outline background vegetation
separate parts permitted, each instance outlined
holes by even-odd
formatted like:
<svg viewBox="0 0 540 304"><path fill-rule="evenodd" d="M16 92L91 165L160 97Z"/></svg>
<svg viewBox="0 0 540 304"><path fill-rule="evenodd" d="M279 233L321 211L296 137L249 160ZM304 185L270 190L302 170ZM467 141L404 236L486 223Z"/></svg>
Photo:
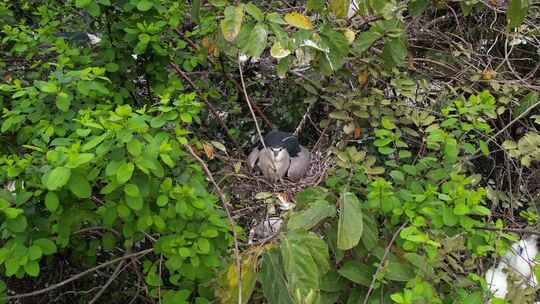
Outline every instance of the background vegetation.
<svg viewBox="0 0 540 304"><path fill-rule="evenodd" d="M314 0L302 1L152 0L0 0L0 184L0 301L23 303L485 303L490 297L483 274L520 234L535 234L540 198L539 70L540 66L540 6L537 1L519 0L502 1L358 0ZM275 194L260 187L242 162L257 136L255 121L264 132L274 127L289 131L298 130L302 143L324 157L315 182L300 184ZM282 232L252 243L248 236L251 229L271 214L278 201L294 202L294 209L276 213L286 220ZM531 287L507 299L507 303L531 303L536 291Z"/></svg>

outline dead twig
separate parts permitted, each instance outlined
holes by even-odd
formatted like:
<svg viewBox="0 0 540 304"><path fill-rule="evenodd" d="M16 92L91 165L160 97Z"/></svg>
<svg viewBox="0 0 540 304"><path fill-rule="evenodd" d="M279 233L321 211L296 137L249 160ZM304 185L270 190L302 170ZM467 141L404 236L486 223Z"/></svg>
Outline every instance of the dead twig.
<svg viewBox="0 0 540 304"><path fill-rule="evenodd" d="M406 221L399 227L393 235L389 243L385 249L383 256L379 264L370 284L370 286L366 295L364 299L363 304L367 304L370 296L374 288L376 280L377 274L380 272L384 265L387 257L394 242L400 232L408 223L408 221Z"/></svg>
<svg viewBox="0 0 540 304"><path fill-rule="evenodd" d="M46 288L28 293L20 294L12 296L8 296L3 298L5 300L11 300L18 299L35 296L48 292L63 286L69 283L79 279L93 272L113 264L132 258L136 257L140 257L153 252L153 248L148 249L144 250L134 253L128 254L118 258L109 261L84 271L65 280L61 282L52 285Z"/></svg>
<svg viewBox="0 0 540 304"><path fill-rule="evenodd" d="M91 304L96 303L96 302L109 286L118 276L121 272L122 267L125 263L125 260L122 260L117 266L116 268L107 281L99 291L89 302L89 304Z"/></svg>
<svg viewBox="0 0 540 304"><path fill-rule="evenodd" d="M238 275L238 304L244 303L242 301L242 292L241 269L241 261L237 235L236 228L236 223L231 214L231 207L225 196L223 192L216 182L211 172L206 164L194 151L189 145L185 144L183 145L200 164L205 172L207 177L215 188L226 212L231 228L233 236L234 246L235 261Z"/></svg>
<svg viewBox="0 0 540 304"><path fill-rule="evenodd" d="M218 122L224 130L226 134L235 146L238 147L238 145L236 141L230 134L229 128L226 125L222 119L219 115L216 109L213 105L213 104L208 101L207 98L204 98L200 97L209 109L213 116L216 118ZM177 65L171 62L170 64L173 69L175 70L176 74L188 82L193 89L197 91L200 91L193 81L189 78L185 72L180 69Z"/></svg>

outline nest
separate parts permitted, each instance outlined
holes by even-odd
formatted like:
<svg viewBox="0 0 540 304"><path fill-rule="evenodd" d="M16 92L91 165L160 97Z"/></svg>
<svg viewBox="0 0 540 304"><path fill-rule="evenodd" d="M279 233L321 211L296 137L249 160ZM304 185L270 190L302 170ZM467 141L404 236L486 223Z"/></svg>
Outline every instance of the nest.
<svg viewBox="0 0 540 304"><path fill-rule="evenodd" d="M230 176L227 191L232 194L234 210L232 212L234 219L249 232L249 244L265 242L277 235L282 224L281 217L295 205L294 198L296 194L309 187L319 185L325 178L329 169L335 165L327 146L317 148L317 143L311 153L310 165L305 176L298 181L283 180L273 183L265 179L259 169L250 170L246 164L245 159L223 158L224 163L228 164L224 171L236 173L225 173ZM234 166L239 162L243 163L240 168Z"/></svg>

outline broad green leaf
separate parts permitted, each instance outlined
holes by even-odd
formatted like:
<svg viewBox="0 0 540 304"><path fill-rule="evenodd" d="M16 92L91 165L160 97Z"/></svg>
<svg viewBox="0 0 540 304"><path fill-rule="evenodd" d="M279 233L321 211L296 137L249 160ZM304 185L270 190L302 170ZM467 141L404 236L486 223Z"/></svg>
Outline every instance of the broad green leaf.
<svg viewBox="0 0 540 304"><path fill-rule="evenodd" d="M361 240L365 248L370 251L374 249L377 245L379 240L379 232L377 223L376 219L364 213L363 218L363 230Z"/></svg>
<svg viewBox="0 0 540 304"><path fill-rule="evenodd" d="M56 105L61 111L66 112L69 110L71 103L71 99L72 99L71 95L68 94L64 92L59 92L56 98Z"/></svg>
<svg viewBox="0 0 540 304"><path fill-rule="evenodd" d="M523 21L527 15L529 7L529 0L510 0L507 11L507 15L508 25L510 29L512 29L520 25Z"/></svg>
<svg viewBox="0 0 540 304"><path fill-rule="evenodd" d="M283 25L287 24L287 23L278 13L272 12L273 13L269 13L266 17L266 20L272 23Z"/></svg>
<svg viewBox="0 0 540 304"><path fill-rule="evenodd" d="M71 155L66 165L66 167L73 169L78 167L89 162L94 159L95 155L92 153L78 153L80 154Z"/></svg>
<svg viewBox="0 0 540 304"><path fill-rule="evenodd" d="M76 173L74 173L69 180L68 186L71 192L77 196L79 198L89 198L92 194L92 188L86 177L80 174Z"/></svg>
<svg viewBox="0 0 540 304"><path fill-rule="evenodd" d="M59 200L57 195L55 192L49 191L46 196L45 199L45 205L48 210L52 212L56 211L59 205Z"/></svg>
<svg viewBox="0 0 540 304"><path fill-rule="evenodd" d="M264 15L262 11L256 6L251 2L249 2L245 7L246 12L250 15L258 22L263 22L264 20Z"/></svg>
<svg viewBox="0 0 540 304"><path fill-rule="evenodd" d="M65 167L58 167L54 169L49 173L45 182L45 187L46 185L47 189L53 191L59 189L65 185L69 180L71 175L71 171L69 168Z"/></svg>
<svg viewBox="0 0 540 304"><path fill-rule="evenodd" d="M343 18L347 17L348 12L350 3L350 0L330 0L329 3L329 7L332 13L333 13L339 18Z"/></svg>
<svg viewBox="0 0 540 304"><path fill-rule="evenodd" d="M220 24L221 30L225 39L230 42L234 41L240 32L240 29L242 25L244 13L244 8L242 4L237 6L229 6L225 9L224 13L225 17Z"/></svg>
<svg viewBox="0 0 540 304"><path fill-rule="evenodd" d="M133 197L137 197L140 196L140 192L138 186L130 183L131 184L126 184L124 187L124 191L126 195Z"/></svg>
<svg viewBox="0 0 540 304"><path fill-rule="evenodd" d="M28 222L25 216L21 214L15 218L11 219L7 219L5 222L7 223L7 228L13 232L18 233L24 232L28 226ZM16 209L14 208L7 208L10 209ZM6 211L5 209L4 212Z"/></svg>
<svg viewBox="0 0 540 304"><path fill-rule="evenodd" d="M157 199L156 203L159 207L163 207L167 205L168 203L168 197L165 195L160 195Z"/></svg>
<svg viewBox="0 0 540 304"><path fill-rule="evenodd" d="M36 245L40 247L44 255L49 255L54 254L57 250L56 244L52 241L50 239L42 238L33 241L33 245Z"/></svg>
<svg viewBox="0 0 540 304"><path fill-rule="evenodd" d="M290 25L300 29L304 29L308 30L313 29L313 26L309 18L297 12L293 12L285 15L284 20Z"/></svg>
<svg viewBox="0 0 540 304"><path fill-rule="evenodd" d="M308 245L304 241L303 235L307 235L307 232L294 232L288 234L282 241L280 246L284 268L288 283L288 288L297 303L306 298L316 296L319 292L319 283L322 275L319 270L319 266L313 256Z"/></svg>
<svg viewBox="0 0 540 304"><path fill-rule="evenodd" d="M407 49L404 42L401 38L392 38L390 39L385 39L385 45L383 49L383 53L382 55L385 65L389 67L393 67L399 65L403 63L407 54Z"/></svg>
<svg viewBox="0 0 540 304"><path fill-rule="evenodd" d="M7 219L14 219L16 218L23 213L23 210L18 208L13 208L9 207L2 210L5 215Z"/></svg>
<svg viewBox="0 0 540 304"><path fill-rule="evenodd" d="M346 261L343 265L338 271L339 274L349 280L357 284L364 285L362 286L370 287L372 278L374 274L374 268L367 265L358 261Z"/></svg>
<svg viewBox="0 0 540 304"><path fill-rule="evenodd" d="M140 11L146 11L150 10L153 6L153 2L149 0L139 0L137 4L137 9Z"/></svg>
<svg viewBox="0 0 540 304"><path fill-rule="evenodd" d="M116 174L117 181L121 184L125 183L131 179L134 170L134 166L132 162L128 163L124 163L118 167Z"/></svg>
<svg viewBox="0 0 540 304"><path fill-rule="evenodd" d="M415 274L413 268L408 264L403 263L399 263L395 261L389 261L385 266L385 278L389 280L395 281L406 282L413 278L414 278Z"/></svg>
<svg viewBox="0 0 540 304"><path fill-rule="evenodd" d="M428 6L430 2L429 0L414 0L410 2L409 3L409 10L412 16L418 16L425 11L425 10Z"/></svg>
<svg viewBox="0 0 540 304"><path fill-rule="evenodd" d="M244 255L241 259L242 287L242 301L240 302L238 298L239 294L238 281L239 283L238 274L236 263L232 262L229 266L226 273L220 278L219 282L222 288L218 289L217 294L220 303L224 303L247 304L255 288L257 280L257 269L259 254L251 252L253 253Z"/></svg>
<svg viewBox="0 0 540 304"><path fill-rule="evenodd" d="M340 206L340 212L338 226L338 230L337 247L342 250L347 250L356 246L360 240L363 230L363 217L360 202L354 194L350 192L342 192L339 202Z"/></svg>
<svg viewBox="0 0 540 304"><path fill-rule="evenodd" d="M192 2L191 11L192 17L194 22L196 23L200 23L200 14L201 4L201 0L193 0Z"/></svg>
<svg viewBox="0 0 540 304"><path fill-rule="evenodd" d="M140 155L142 151L143 147L143 146L140 141L136 139L133 139L127 143L127 149L130 154L135 157Z"/></svg>
<svg viewBox="0 0 540 304"><path fill-rule="evenodd" d="M40 270L39 263L36 261L35 261L31 260L33 261L28 261L24 266L25 271L29 276L33 277L37 277L39 274Z"/></svg>
<svg viewBox="0 0 540 304"><path fill-rule="evenodd" d="M538 103L538 97L539 97L537 92L532 91L522 98L519 104L514 110L511 115L515 118L517 117L523 113L529 108Z"/></svg>
<svg viewBox="0 0 540 304"><path fill-rule="evenodd" d="M306 7L306 8L308 11L323 12L323 11L325 8L325 1L323 0L307 0Z"/></svg>
<svg viewBox="0 0 540 304"><path fill-rule="evenodd" d="M289 220L287 224L287 229L292 230L301 229L308 230L312 228L327 217L331 217L335 215L336 211L334 206L325 201L315 201L305 210L300 211L293 214Z"/></svg>
<svg viewBox="0 0 540 304"><path fill-rule="evenodd" d="M75 2L75 6L79 8L83 8L90 4L93 1L91 0L76 0Z"/></svg>
<svg viewBox="0 0 540 304"><path fill-rule="evenodd" d="M292 299L287 286L286 276L284 270L282 257L279 251L271 249L263 254L262 259L262 269L260 273L260 278L263 294L269 303L291 304L295 303Z"/></svg>
<svg viewBox="0 0 540 304"><path fill-rule="evenodd" d="M283 47L279 41L276 41L273 45L270 51L271 56L275 58L280 59L288 56L291 52L287 49L283 48Z"/></svg>
<svg viewBox="0 0 540 304"><path fill-rule="evenodd" d="M249 37L249 41L243 50L246 54L254 58L259 58L262 53L266 47L267 43L267 28L263 23L258 23L253 29L250 33Z"/></svg>
<svg viewBox="0 0 540 304"><path fill-rule="evenodd" d="M139 196L137 197L132 197L126 196L125 199L128 206L132 209L138 211L142 209L144 204L143 198Z"/></svg>
<svg viewBox="0 0 540 304"><path fill-rule="evenodd" d="M43 253L41 247L38 246L34 244L28 250L28 258L31 260L39 260L41 257Z"/></svg>
<svg viewBox="0 0 540 304"><path fill-rule="evenodd" d="M370 48L372 44L382 37L382 35L376 32L372 31L365 31L367 32L362 32L354 42L353 45L353 49L357 54L361 54L362 53Z"/></svg>
<svg viewBox="0 0 540 304"><path fill-rule="evenodd" d="M36 85L42 92L49 93L56 93L58 90L58 88L54 82L36 81Z"/></svg>
<svg viewBox="0 0 540 304"><path fill-rule="evenodd" d="M84 144L81 149L82 152L85 152L92 149L101 143L107 137L107 133L104 133L103 135L97 136L92 137L89 141Z"/></svg>

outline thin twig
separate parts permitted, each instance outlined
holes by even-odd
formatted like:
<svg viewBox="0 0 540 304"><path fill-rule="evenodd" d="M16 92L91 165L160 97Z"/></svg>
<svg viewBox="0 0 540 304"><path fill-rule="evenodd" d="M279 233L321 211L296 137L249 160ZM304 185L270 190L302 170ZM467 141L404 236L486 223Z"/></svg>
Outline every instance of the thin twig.
<svg viewBox="0 0 540 304"><path fill-rule="evenodd" d="M238 304L244 303L242 301L242 289L241 266L241 261L237 235L236 228L236 223L231 214L230 207L231 207L225 196L223 192L216 182L211 172L206 164L194 151L189 145L185 144L183 146L187 149L196 160L200 163L208 178L215 188L219 196L227 215L228 219L230 223L233 235L234 247L235 260L238 276Z"/></svg>
<svg viewBox="0 0 540 304"><path fill-rule="evenodd" d="M393 235L389 243L385 249L385 251L376 271L372 278L372 280L369 288L364 299L363 304L367 304L370 296L374 288L374 287L376 280L377 275L382 269L384 265L386 259L395 240L397 236L404 227L408 224L408 220L402 224L396 231Z"/></svg>
<svg viewBox="0 0 540 304"><path fill-rule="evenodd" d="M71 282L81 278L91 273L100 269L124 260L136 257L143 256L153 251L155 249L152 248L130 254L125 255L121 257L111 260L89 269L71 277L70 278L56 284L54 284L46 288L28 293L20 294L12 296L4 297L3 300L11 300L29 297L36 296L53 290L63 286Z"/></svg>
<svg viewBox="0 0 540 304"><path fill-rule="evenodd" d="M88 303L91 304L96 303L96 302L105 291L108 287L117 277L120 273L122 271L120 271L126 260L122 260L117 266L113 273L111 275L107 282L105 283L99 291Z"/></svg>
<svg viewBox="0 0 540 304"><path fill-rule="evenodd" d="M511 232L524 234L535 235L540 236L540 232L526 229L514 228L505 228L487 227L483 227L475 226L472 228L479 230L495 231L506 232Z"/></svg>
<svg viewBox="0 0 540 304"><path fill-rule="evenodd" d="M236 141L231 135L229 129L219 115L211 102L201 96L201 98L206 105L209 109L212 114L224 130L226 134L236 147L238 147L238 145ZM198 87L195 84L184 71L183 71L175 64L171 62L170 64L173 69L175 70L176 74L182 78L187 81L194 90L199 91Z"/></svg>
<svg viewBox="0 0 540 304"><path fill-rule="evenodd" d="M262 134L261 130L258 123L252 106L248 95L247 92L244 80L241 62L240 60L240 56L238 56L238 62L237 60L241 81L242 89L244 96L249 108L257 130L260 140L263 145L263 146L266 150L266 147Z"/></svg>

